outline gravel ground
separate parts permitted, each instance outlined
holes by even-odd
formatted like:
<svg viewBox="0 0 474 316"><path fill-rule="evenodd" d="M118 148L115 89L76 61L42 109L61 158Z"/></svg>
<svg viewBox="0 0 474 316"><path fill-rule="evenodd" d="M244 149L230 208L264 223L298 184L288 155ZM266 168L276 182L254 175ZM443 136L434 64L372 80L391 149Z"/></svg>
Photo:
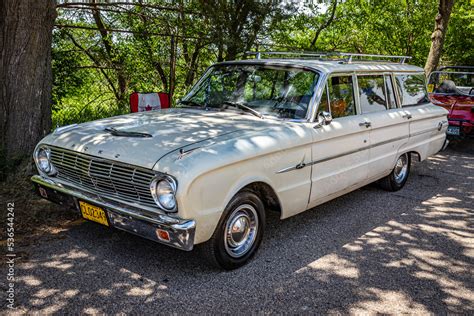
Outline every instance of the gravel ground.
<svg viewBox="0 0 474 316"><path fill-rule="evenodd" d="M235 271L225 272L209 268L202 257L194 251L189 253L179 251L118 231L107 230L96 224L80 220L68 228L37 240L27 251L29 255L16 264L16 305L18 311L48 313L188 313L303 313L414 313L419 314L474 313L474 148L461 145L415 165L405 188L395 193L387 193L373 186L368 186L292 218L282 221L275 216L270 217L263 243L255 258L246 266ZM4 305L6 285L2 280L0 297ZM1 275L6 275L4 266Z"/></svg>

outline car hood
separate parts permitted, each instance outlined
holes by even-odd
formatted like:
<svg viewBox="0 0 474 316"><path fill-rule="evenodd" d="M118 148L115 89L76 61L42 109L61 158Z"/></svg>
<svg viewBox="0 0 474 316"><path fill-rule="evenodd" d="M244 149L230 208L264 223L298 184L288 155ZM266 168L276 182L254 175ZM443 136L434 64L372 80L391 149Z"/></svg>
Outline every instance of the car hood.
<svg viewBox="0 0 474 316"><path fill-rule="evenodd" d="M229 111L224 112L208 111L188 109L169 109L165 110L135 113L86 123L59 128L43 140L43 143L64 148L91 155L119 161L146 168L152 169L158 160L170 152L192 144L218 138L227 135L231 137L245 131L262 129L268 124L268 120L264 120L251 116ZM104 130L108 128L114 128L120 131L147 133L153 137L141 137L115 136Z"/></svg>

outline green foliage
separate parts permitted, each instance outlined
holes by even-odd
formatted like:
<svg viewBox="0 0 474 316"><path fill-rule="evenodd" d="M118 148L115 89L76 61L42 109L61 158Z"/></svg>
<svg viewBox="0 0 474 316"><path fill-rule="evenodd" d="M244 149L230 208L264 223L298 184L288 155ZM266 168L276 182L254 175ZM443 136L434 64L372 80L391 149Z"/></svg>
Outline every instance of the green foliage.
<svg viewBox="0 0 474 316"><path fill-rule="evenodd" d="M316 44L315 51L337 51L375 54L408 55L413 56L412 64L423 66L430 47L430 37L437 8L437 1L433 0L418 1L415 5L412 1L396 0L373 1L367 0L348 0L338 4L335 18L328 28L323 30ZM288 22L283 22L284 26L278 29L274 36L274 41L281 44L309 50L311 41L317 30L328 17L328 11L324 14L304 15L293 16Z"/></svg>
<svg viewBox="0 0 474 316"><path fill-rule="evenodd" d="M453 12L452 12L444 47L444 55L442 63L448 65L474 65L474 1L455 1Z"/></svg>
<svg viewBox="0 0 474 316"><path fill-rule="evenodd" d="M131 5L115 5L100 6L100 11L91 10L92 5L85 5L80 8L59 9L56 24L92 28L96 29L63 28L54 30L53 57L53 126L85 121L128 112L128 96L134 91L146 92L161 91L172 93L174 102L182 97L208 66L217 61L239 58L248 50L302 50L355 52L379 54L413 55L412 63L423 67L429 51L438 1L434 0L348 0L337 4L334 20L330 20L332 10L321 10L322 5L306 5L298 1L275 4L271 2L214 0L210 1L178 1L154 0ZM451 17L442 62L446 64L474 64L474 15L473 5L467 1L457 1ZM316 33L320 34L312 48L311 43ZM113 32L109 29L123 30L128 32Z"/></svg>

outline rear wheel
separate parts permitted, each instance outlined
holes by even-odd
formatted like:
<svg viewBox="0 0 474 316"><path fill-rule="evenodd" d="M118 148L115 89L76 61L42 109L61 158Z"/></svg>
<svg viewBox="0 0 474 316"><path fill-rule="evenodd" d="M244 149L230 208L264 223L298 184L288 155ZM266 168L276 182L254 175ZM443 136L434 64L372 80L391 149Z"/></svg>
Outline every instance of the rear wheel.
<svg viewBox="0 0 474 316"><path fill-rule="evenodd" d="M405 184L408 178L410 171L411 158L409 154L405 153L398 158L396 162L395 166L391 173L387 176L379 181L379 185L384 189L388 191L397 191L401 189Z"/></svg>
<svg viewBox="0 0 474 316"><path fill-rule="evenodd" d="M225 269L230 270L243 266L254 255L260 244L262 239L265 223L265 216L264 205L258 196L252 192L243 191L239 193L231 200L226 208L220 221L213 235L209 241L203 245L207 257L213 264Z"/></svg>

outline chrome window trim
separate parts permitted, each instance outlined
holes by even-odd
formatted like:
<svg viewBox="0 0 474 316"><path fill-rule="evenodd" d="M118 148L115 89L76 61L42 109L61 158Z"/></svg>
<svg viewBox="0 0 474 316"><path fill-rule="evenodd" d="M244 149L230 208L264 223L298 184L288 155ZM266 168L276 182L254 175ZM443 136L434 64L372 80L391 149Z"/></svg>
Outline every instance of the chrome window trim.
<svg viewBox="0 0 474 316"><path fill-rule="evenodd" d="M392 88L394 95L397 109L401 109L401 102L399 94L397 87L396 78L394 73L392 72L391 71L390 76L392 84Z"/></svg>
<svg viewBox="0 0 474 316"><path fill-rule="evenodd" d="M411 74L416 75L424 75L422 71L405 70L389 71L385 70L349 71L351 72L343 71L338 71L326 72L320 79L320 83L314 97L314 110L310 118L309 117L307 122L314 123L318 112L324 86L326 86L328 98L329 98L329 90L327 84L329 78L336 76L352 76L353 78L354 99L356 112L354 115L363 115L360 108L359 87L357 77L359 75L375 75L390 76L396 104L396 109L402 109L401 100L397 86L396 75L407 75ZM386 110L395 110L393 109L389 109L386 103ZM425 75L425 83L427 82Z"/></svg>
<svg viewBox="0 0 474 316"><path fill-rule="evenodd" d="M327 87L327 79L329 78L330 74L331 73L322 73L319 80L317 87L314 92L313 97L311 101L311 114L309 110L308 109L308 113L307 122L312 123L315 121L316 117L319 107L324 88ZM329 99L329 94L328 97Z"/></svg>
<svg viewBox="0 0 474 316"><path fill-rule="evenodd" d="M392 96L394 100L395 104L395 109L399 107L398 106L395 96L391 74L392 73L387 72L383 74L384 78L384 86L386 94L386 106L387 110L392 110L394 109L390 108L389 100L387 97L387 96L389 92L389 84L387 81L389 80L391 84L391 90L393 95Z"/></svg>
<svg viewBox="0 0 474 316"><path fill-rule="evenodd" d="M359 73L355 72L353 74L353 95L355 102L356 107L356 111L355 116L359 116L362 115L361 105L360 102L359 87L357 75L358 77Z"/></svg>
<svg viewBox="0 0 474 316"><path fill-rule="evenodd" d="M286 62L273 61L271 62L257 62L253 61L247 63L231 61L225 62L217 63L208 67L200 79L182 99L185 100L200 86L212 68L218 65L266 65L285 68L291 68L308 70L319 74L319 80L315 87L312 98L311 98L306 115L305 119L281 119L282 121L300 123L315 123L324 87L327 83L328 79L334 76L352 76L353 83L355 108L356 112L354 115L362 115L360 107L360 102L358 93L359 89L357 78L357 75L387 75L391 76L397 108L402 108L399 94L396 88L396 75L416 74L420 74L424 75L423 71L405 70L387 71L386 69L361 71L334 71L326 72L318 68L307 65L290 65ZM329 91L327 86L328 97L329 99ZM425 84L427 81L425 75Z"/></svg>

